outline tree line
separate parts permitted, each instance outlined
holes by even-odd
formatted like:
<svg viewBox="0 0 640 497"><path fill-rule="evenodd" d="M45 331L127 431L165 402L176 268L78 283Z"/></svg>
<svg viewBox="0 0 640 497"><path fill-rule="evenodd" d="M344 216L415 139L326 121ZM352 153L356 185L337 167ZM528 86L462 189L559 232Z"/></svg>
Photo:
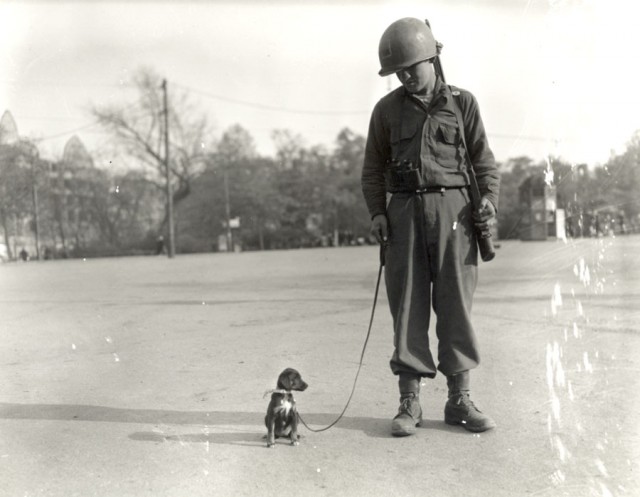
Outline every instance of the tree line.
<svg viewBox="0 0 640 497"><path fill-rule="evenodd" d="M250 132L237 124L227 129L215 143L208 140L212 133L206 117L188 95L173 91L169 100L170 172L175 215L176 249L180 253L213 251L226 244L226 249L259 250L370 243L368 214L359 187L366 138L346 128L337 134L333 148L305 145L302 137L287 130L275 130L272 135L276 151L272 158L259 155ZM91 114L112 138L112 147L97 158L109 167L95 167L95 160L75 137L68 142L61 160L52 161L41 158L35 145L24 139L9 143L0 136L0 225L9 257L16 257L18 246L35 237L40 257L81 257L151 253L157 249L158 236L166 236L168 221L166 208L163 103L159 76L149 70L141 70L133 80L139 94L133 103L112 107L94 107ZM558 207L566 211L569 236L588 236L609 230L637 231L640 210L636 192L639 186L640 134L635 133L623 154L612 156L604 166L573 165L556 158L538 162L526 157L517 157L500 164L502 179L497 231L500 239L518 238L527 206L521 202L520 187L527 177L542 176L556 189Z"/></svg>

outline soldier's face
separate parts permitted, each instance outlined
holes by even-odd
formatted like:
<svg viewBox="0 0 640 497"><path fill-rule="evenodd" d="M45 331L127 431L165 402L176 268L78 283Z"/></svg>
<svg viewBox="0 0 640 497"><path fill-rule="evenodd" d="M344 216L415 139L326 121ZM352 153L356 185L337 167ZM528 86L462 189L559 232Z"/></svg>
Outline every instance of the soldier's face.
<svg viewBox="0 0 640 497"><path fill-rule="evenodd" d="M411 93L420 94L426 93L435 86L435 71L431 60L425 60L396 72L396 75L407 91Z"/></svg>

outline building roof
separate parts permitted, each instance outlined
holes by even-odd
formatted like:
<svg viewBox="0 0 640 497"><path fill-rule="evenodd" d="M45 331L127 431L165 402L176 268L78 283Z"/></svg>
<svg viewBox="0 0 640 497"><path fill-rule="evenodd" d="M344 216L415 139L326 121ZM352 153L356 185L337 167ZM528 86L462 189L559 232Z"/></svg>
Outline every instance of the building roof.
<svg viewBox="0 0 640 497"><path fill-rule="evenodd" d="M13 144L19 141L19 137L16 123L10 111L6 110L0 119L0 145L6 145Z"/></svg>

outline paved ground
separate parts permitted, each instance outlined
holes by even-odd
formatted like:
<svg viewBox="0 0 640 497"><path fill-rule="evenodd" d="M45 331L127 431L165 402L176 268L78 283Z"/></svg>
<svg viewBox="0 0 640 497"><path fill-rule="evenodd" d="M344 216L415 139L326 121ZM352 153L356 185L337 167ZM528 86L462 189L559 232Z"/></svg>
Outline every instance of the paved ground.
<svg viewBox="0 0 640 497"><path fill-rule="evenodd" d="M446 383L441 376L424 384L422 399L426 420L416 436L397 440L389 436L390 418L396 413L398 393L387 364L391 353L390 317L382 294L357 391L343 421L324 434L306 431L299 448L280 443L273 450L265 449L263 419L267 401L262 396L285 366L297 367L311 386L296 396L302 416L316 428L330 423L343 407L351 387L368 322L377 270L376 247L183 256L170 260L154 257L0 264L0 375L0 495L5 496L329 496L640 496L640 431L638 427L640 352L640 237L622 237L572 242L504 242L495 261L482 265L474 312L483 352L483 363L473 376L473 398L499 423L495 431L476 436L442 422Z"/></svg>

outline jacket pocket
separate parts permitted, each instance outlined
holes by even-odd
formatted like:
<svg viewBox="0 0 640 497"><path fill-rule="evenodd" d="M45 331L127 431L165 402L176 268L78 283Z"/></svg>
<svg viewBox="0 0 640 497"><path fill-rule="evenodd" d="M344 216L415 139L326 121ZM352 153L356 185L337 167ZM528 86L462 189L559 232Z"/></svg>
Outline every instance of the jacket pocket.
<svg viewBox="0 0 640 497"><path fill-rule="evenodd" d="M438 131L441 139L445 143L452 145L457 145L459 140L458 139L458 128L454 126L446 124L440 123Z"/></svg>
<svg viewBox="0 0 640 497"><path fill-rule="evenodd" d="M433 145L433 152L438 164L445 168L458 170L460 166L459 148L461 141L458 128L454 125L439 122L435 135L435 139Z"/></svg>
<svg viewBox="0 0 640 497"><path fill-rule="evenodd" d="M390 137L391 159L396 160L401 162L405 161L409 161L414 164L418 164L421 139L419 131L421 128L419 121L412 119L405 119L390 129Z"/></svg>

